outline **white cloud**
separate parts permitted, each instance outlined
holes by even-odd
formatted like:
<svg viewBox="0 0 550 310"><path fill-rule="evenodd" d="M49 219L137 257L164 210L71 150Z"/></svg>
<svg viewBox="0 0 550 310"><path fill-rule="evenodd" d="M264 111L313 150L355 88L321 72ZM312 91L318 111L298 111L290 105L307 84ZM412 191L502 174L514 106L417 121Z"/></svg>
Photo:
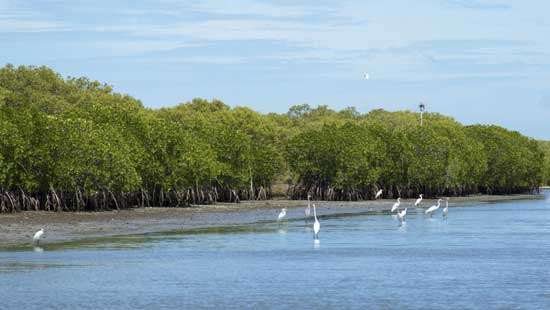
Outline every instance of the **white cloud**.
<svg viewBox="0 0 550 310"><path fill-rule="evenodd" d="M51 20L32 10L18 7L14 2L8 1L0 1L0 33L12 33L35 32L62 31L67 29L67 25L58 21Z"/></svg>
<svg viewBox="0 0 550 310"><path fill-rule="evenodd" d="M0 21L0 33L21 33L28 32L26 33L40 32L63 31L69 30L67 26L62 23L51 21L32 20L20 19L16 19L10 18L6 19L2 18Z"/></svg>
<svg viewBox="0 0 550 310"><path fill-rule="evenodd" d="M206 1L191 1L181 5L185 9L190 9L194 11L219 15L237 15L241 16L245 15L270 17L277 18L297 18L306 16L318 11L319 4L313 8L307 8L302 6L292 5L276 5L271 3L247 0L238 0L229 2L208 0ZM169 1L165 1L170 5L174 5L180 2Z"/></svg>
<svg viewBox="0 0 550 310"><path fill-rule="evenodd" d="M226 57L220 56L190 56L188 57L164 57L162 60L163 63L184 64L196 64L219 65L231 65L242 64L247 63L249 59L242 57L224 56Z"/></svg>
<svg viewBox="0 0 550 310"><path fill-rule="evenodd" d="M109 51L110 55L116 56L131 55L147 53L168 51L180 48L193 47L201 46L199 44L185 43L172 40L124 40L120 41L96 41L89 43L89 48L98 49L105 51Z"/></svg>
<svg viewBox="0 0 550 310"><path fill-rule="evenodd" d="M409 76L443 77L454 76L480 76L480 72L470 72L483 66L483 70L493 70L487 65L503 65L514 64L516 71L520 65L549 64L550 44L541 34L550 26L541 22L544 10L535 10L527 5L515 4L512 10L506 9L511 5L507 2L486 0L435 0L419 1L413 6L406 0L397 0L391 3L347 1L325 5L318 4L310 6L241 0L235 2L163 0L137 3L135 8L99 5L79 5L80 13L93 12L102 16L101 25L96 20L78 21L48 19L38 12L10 7L0 14L0 32L35 32L72 30L78 32L87 32L106 37L79 44L103 50L105 55L120 56L170 51L187 47L216 45L222 46L229 41L237 42L274 43L289 47L284 49L257 49L245 58L235 52L226 49L203 56L198 49L182 56L159 57L159 61L172 62L235 64L284 60L296 63L320 63L342 67L347 71L359 67L370 67L381 78L398 78L404 74L417 73ZM66 1L62 6L76 6L71 2ZM461 69L455 68L460 64L468 65ZM488 77L495 72L487 72Z"/></svg>

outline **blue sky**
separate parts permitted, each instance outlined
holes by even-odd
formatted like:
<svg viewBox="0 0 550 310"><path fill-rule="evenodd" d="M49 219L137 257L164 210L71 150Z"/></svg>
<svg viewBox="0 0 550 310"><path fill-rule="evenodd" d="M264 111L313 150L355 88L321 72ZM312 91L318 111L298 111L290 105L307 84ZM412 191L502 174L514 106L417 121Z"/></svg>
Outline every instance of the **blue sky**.
<svg viewBox="0 0 550 310"><path fill-rule="evenodd" d="M170 106L197 97L218 98L231 105L246 105L262 112L285 112L292 104L307 103L313 105L326 104L336 109L354 106L364 113L376 107L391 110L414 109L420 101L425 102L429 110L451 115L463 123L495 123L537 138L550 139L550 26L550 1L464 0L368 1L258 1L246 0L224 1L177 1L173 0L141 1L68 1L0 0L0 63L48 65L64 75L89 77L113 85L116 90L136 97L149 107ZM366 71L371 75L369 81L361 78Z"/></svg>

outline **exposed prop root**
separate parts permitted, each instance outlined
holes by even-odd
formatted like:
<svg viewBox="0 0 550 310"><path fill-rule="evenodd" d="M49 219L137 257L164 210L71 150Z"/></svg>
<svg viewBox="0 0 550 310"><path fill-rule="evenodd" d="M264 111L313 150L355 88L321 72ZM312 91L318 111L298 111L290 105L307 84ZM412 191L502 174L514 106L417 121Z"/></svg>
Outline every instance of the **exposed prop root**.
<svg viewBox="0 0 550 310"><path fill-rule="evenodd" d="M182 189L173 189L167 190L157 189L149 191L143 188L133 192L118 192L107 189L96 191L86 191L80 187L69 191L60 190L50 186L47 192L25 192L22 188L12 191L0 190L0 213L6 213L24 211L53 211L57 212L70 211L78 212L83 211L121 210L139 207L186 207L196 204L212 204L218 202L230 202L239 203L242 197L251 197L249 189L243 189L212 187L193 187ZM271 192L264 187L253 188L255 200L271 198Z"/></svg>

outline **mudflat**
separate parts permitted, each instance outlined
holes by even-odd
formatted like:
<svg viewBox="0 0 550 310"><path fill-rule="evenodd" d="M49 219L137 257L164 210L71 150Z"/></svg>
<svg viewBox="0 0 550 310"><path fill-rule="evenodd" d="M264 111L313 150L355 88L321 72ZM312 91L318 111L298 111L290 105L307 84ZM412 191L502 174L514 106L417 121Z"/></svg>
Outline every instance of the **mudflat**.
<svg viewBox="0 0 550 310"><path fill-rule="evenodd" d="M287 219L291 220L304 218L304 209L308 201L290 200L267 200L265 201L244 201L238 204L232 203L223 203L212 205L193 206L184 208L136 208L128 210L95 212L40 212L32 211L8 214L0 214L0 248L29 245L30 247L34 232L41 228L45 229L45 237L42 241L43 244L72 241L93 238L150 233L184 229L205 228L222 226L241 225L266 221L275 221L281 208L288 208ZM317 212L320 217L363 213L372 214L389 212L395 200L384 199L373 201L336 202L316 201ZM450 198L450 207L511 200L534 199L543 199L543 195L533 194L523 195L478 195ZM401 208L412 207L414 199L402 200ZM435 200L425 199L421 206L426 207L435 204Z"/></svg>

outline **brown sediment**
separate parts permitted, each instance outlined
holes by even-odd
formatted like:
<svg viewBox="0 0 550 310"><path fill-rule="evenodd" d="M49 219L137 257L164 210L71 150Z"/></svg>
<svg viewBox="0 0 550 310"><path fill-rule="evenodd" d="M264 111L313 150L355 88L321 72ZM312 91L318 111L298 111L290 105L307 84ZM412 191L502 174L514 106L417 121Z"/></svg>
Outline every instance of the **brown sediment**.
<svg viewBox="0 0 550 310"><path fill-rule="evenodd" d="M30 244L35 231L44 228L46 238L41 242L44 244L102 237L137 234L185 229L202 228L221 226L250 224L265 221L274 221L280 209L284 207L288 209L287 218L292 219L299 219L304 217L303 207L307 205L307 201L287 200L268 200L264 201L244 201L238 204L230 203L196 206L184 208L136 208L128 210L96 212L61 212L29 211L6 214L0 214L0 249L18 245ZM318 214L322 217L342 214L369 213L374 214L388 212L395 200L378 200L376 201L365 201L343 202L338 201L324 202L316 202ZM543 195L500 195L496 196L482 195L450 198L450 206L524 199L541 199ZM402 200L401 207L412 206L414 199ZM434 204L435 200L424 200L423 206L428 206Z"/></svg>

